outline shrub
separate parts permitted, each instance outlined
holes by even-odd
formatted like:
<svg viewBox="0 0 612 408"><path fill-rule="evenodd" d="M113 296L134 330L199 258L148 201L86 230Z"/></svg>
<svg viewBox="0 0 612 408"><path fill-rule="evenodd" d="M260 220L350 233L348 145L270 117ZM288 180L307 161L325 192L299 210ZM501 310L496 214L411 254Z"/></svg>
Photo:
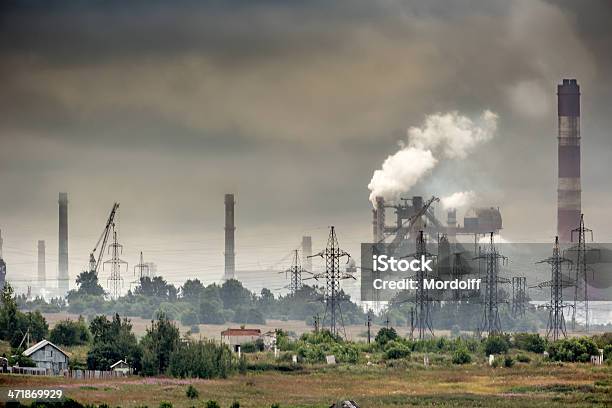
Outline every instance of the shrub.
<svg viewBox="0 0 612 408"><path fill-rule="evenodd" d="M399 359L409 357L411 353L410 348L404 344L397 342L393 341L388 343L385 349L385 355L387 359Z"/></svg>
<svg viewBox="0 0 612 408"><path fill-rule="evenodd" d="M611 361L612 359L612 344L608 344L610 345L606 345L603 350L604 350L604 360L607 361Z"/></svg>
<svg viewBox="0 0 612 408"><path fill-rule="evenodd" d="M183 378L187 377L208 378L225 378L234 367L232 363L232 355L230 349L225 345L218 344L213 341L191 341L186 343L180 343L170 356L168 367L168 371L170 375Z"/></svg>
<svg viewBox="0 0 612 408"><path fill-rule="evenodd" d="M271 408L280 408L280 404L276 403L275 403L271 405Z"/></svg>
<svg viewBox="0 0 612 408"><path fill-rule="evenodd" d="M514 346L519 349L536 353L540 354L544 352L546 347L546 340L537 333L516 333L514 336Z"/></svg>
<svg viewBox="0 0 612 408"><path fill-rule="evenodd" d="M238 401L234 401L230 406L230 408L240 408L240 405Z"/></svg>
<svg viewBox="0 0 612 408"><path fill-rule="evenodd" d="M573 362L585 362L589 361L591 355L600 355L597 346L593 340L589 338L583 337L582 338L562 339L550 344L548 350L550 360L554 361Z"/></svg>
<svg viewBox="0 0 612 408"><path fill-rule="evenodd" d="M454 354L453 353L452 362L454 364L467 364L471 363L472 359L471 355L466 349L462 348L456 350Z"/></svg>
<svg viewBox="0 0 612 408"><path fill-rule="evenodd" d="M199 393L196 388L192 385L189 385L186 391L186 396L190 399L196 399L199 397Z"/></svg>
<svg viewBox="0 0 612 408"><path fill-rule="evenodd" d="M208 400L205 404L205 408L220 408L220 405L214 400Z"/></svg>
<svg viewBox="0 0 612 408"><path fill-rule="evenodd" d="M159 408L172 408L173 406L174 405L170 402L166 401L161 401L159 405Z"/></svg>
<svg viewBox="0 0 612 408"><path fill-rule="evenodd" d="M376 343L380 346L383 347L389 342L395 340L399 337L397 333L394 328L388 328L384 327L380 329L375 338Z"/></svg>
<svg viewBox="0 0 612 408"><path fill-rule="evenodd" d="M530 357L524 354L519 354L516 356L516 360L519 362L524 363L528 363L531 361Z"/></svg>
<svg viewBox="0 0 612 408"><path fill-rule="evenodd" d="M508 340L506 336L500 335L489 335L485 341L484 345L485 355L495 354L499 354L506 353L509 349L510 345Z"/></svg>
<svg viewBox="0 0 612 408"><path fill-rule="evenodd" d="M509 368L513 366L515 362L514 359L510 356L506 356L504 359L504 367Z"/></svg>

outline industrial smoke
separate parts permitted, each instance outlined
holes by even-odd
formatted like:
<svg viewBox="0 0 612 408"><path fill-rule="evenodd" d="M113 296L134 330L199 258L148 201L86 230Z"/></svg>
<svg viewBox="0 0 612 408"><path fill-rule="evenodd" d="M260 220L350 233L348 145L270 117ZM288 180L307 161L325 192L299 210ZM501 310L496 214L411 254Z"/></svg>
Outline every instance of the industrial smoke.
<svg viewBox="0 0 612 408"><path fill-rule="evenodd" d="M381 169L375 171L368 186L370 192L370 201L375 205L376 196L380 196L391 201L396 200L400 194L408 191L423 177L432 171L441 159L464 159L477 146L491 139L496 133L498 115L486 109L478 119L474 120L455 111L443 114L439 113L429 115L421 127L410 127L407 132L407 142L400 142L400 149L395 153L387 157L383 164Z"/></svg>
<svg viewBox="0 0 612 408"><path fill-rule="evenodd" d="M459 209L467 207L473 202L475 201L476 195L473 191L464 191L462 192L456 192L448 196L441 198L441 204L445 210L454 209Z"/></svg>

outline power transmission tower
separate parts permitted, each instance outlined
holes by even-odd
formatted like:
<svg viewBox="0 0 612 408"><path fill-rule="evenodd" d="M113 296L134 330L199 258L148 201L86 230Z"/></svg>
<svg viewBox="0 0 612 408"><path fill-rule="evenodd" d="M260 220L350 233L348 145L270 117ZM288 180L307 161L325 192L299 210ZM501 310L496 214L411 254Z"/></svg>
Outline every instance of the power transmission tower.
<svg viewBox="0 0 612 408"><path fill-rule="evenodd" d="M336 234L334 226L331 226L326 248L317 254L310 256L312 257L319 256L325 260L326 268L324 273L314 275L315 279L321 278L325 278L326 284L325 300L326 304L326 314L329 313L330 319L330 331L334 336L338 335L338 315L342 318L342 314L340 304L340 281L346 279L357 279L351 274L346 272L342 273L340 269L340 259L343 257L350 259L350 254L339 248L338 240ZM341 321L340 323L344 333L344 325Z"/></svg>
<svg viewBox="0 0 612 408"><path fill-rule="evenodd" d="M588 282L588 275L587 256L589 251L594 251L586 246L586 235L590 233L593 242L593 231L585 227L584 220L584 214L581 214L579 227L571 231L571 241L574 242L575 233L578 238L577 244L567 250L576 253L576 261L574 265L575 277L575 289L572 316L572 330L576 330L576 323L579 311L584 317L585 332L589 332L589 305Z"/></svg>
<svg viewBox="0 0 612 408"><path fill-rule="evenodd" d="M290 268L284 271L287 278L288 274L290 279L289 289L291 294L295 295L298 290L302 288L302 272L309 272L302 268L299 259L298 250L294 250L294 255L292 260L292 264Z"/></svg>
<svg viewBox="0 0 612 408"><path fill-rule="evenodd" d="M149 277L150 277L150 271L149 264L144 263L143 257L143 253L141 250L140 255L140 262L136 265L134 267L134 274L138 279L139 282L142 278Z"/></svg>
<svg viewBox="0 0 612 408"><path fill-rule="evenodd" d="M416 290L415 299L415 317L416 327L418 331L418 339L424 339L429 331L433 337L434 335L430 310L430 300L429 291L425 286L425 282L428 278L428 274L425 268L420 268L416 273L416 278L418 286ZM427 258L432 257L432 254L428 253L426 247L426 241L422 230L418 232L416 242L416 252L413 257L420 260L423 256Z"/></svg>
<svg viewBox="0 0 612 408"><path fill-rule="evenodd" d="M107 263L111 265L111 272L109 277L107 280L109 290L113 299L117 299L119 297L123 284L123 279L121 276L121 268L123 264L127 268L128 263L127 262L119 258L123 250L123 246L117 242L117 233L113 224L113 241L109 246L109 253L111 253L111 259L104 262L104 267Z"/></svg>
<svg viewBox="0 0 612 408"><path fill-rule="evenodd" d="M526 277L512 277L512 316L515 318L524 317L526 312L527 299L526 290Z"/></svg>
<svg viewBox="0 0 612 408"><path fill-rule="evenodd" d="M563 288L573 286L575 283L563 279L562 270L562 264L571 264L571 261L561 256L559 246L559 238L556 236L552 256L537 263L548 263L551 267L551 280L537 285L538 288L550 287L550 291L551 301L545 307L549 309L549 318L547 328L546 339L550 338L552 333L552 340L555 341L559 339L561 335L566 338L566 327L563 309L570 306L563 303Z"/></svg>
<svg viewBox="0 0 612 408"><path fill-rule="evenodd" d="M502 330L498 307L499 303L498 294L498 284L511 282L506 278L499 277L500 260L503 264L508 258L500 254L494 244L494 235L491 231L490 236L490 241L488 249L480 254L476 259L484 260L486 267L486 276L483 282L485 286L483 315L480 327L478 329L479 334L485 331L490 335L495 335L500 334Z"/></svg>

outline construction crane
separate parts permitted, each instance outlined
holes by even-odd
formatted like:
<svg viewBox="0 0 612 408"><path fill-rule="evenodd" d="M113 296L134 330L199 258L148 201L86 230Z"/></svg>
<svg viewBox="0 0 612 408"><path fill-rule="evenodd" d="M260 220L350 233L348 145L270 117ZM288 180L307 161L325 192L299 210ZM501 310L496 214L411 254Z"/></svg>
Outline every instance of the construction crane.
<svg viewBox="0 0 612 408"><path fill-rule="evenodd" d="M95 272L97 275L101 262L108 240L110 233L113 228L115 224L115 218L120 204L115 202L113 206L107 221L105 227L96 244L94 248L90 254L89 267L90 271ZM96 257L96 252L97 254L97 260Z"/></svg>

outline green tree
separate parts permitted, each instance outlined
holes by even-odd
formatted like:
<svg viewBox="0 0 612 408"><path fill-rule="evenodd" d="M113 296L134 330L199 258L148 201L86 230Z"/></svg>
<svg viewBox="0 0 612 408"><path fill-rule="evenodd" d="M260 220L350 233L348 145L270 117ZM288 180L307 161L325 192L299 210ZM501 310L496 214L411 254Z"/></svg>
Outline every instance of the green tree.
<svg viewBox="0 0 612 408"><path fill-rule="evenodd" d="M389 342L398 339L398 335L396 331L393 327L389 328L383 327L378 332L375 338L376 343L380 346L383 347Z"/></svg>
<svg viewBox="0 0 612 408"><path fill-rule="evenodd" d="M189 302L198 302L200 299L204 291L204 285L197 279L192 280L187 280L181 288L181 292L183 299Z"/></svg>
<svg viewBox="0 0 612 408"><path fill-rule="evenodd" d="M70 346L88 344L91 340L91 334L82 316L79 316L79 320L75 321L68 319L58 322L49 334L50 341L59 345Z"/></svg>
<svg viewBox="0 0 612 408"><path fill-rule="evenodd" d="M250 304L252 296L249 290L243 287L242 283L235 279L229 279L222 284L220 291L220 295L224 308L236 310L239 306L245 306Z"/></svg>
<svg viewBox="0 0 612 408"><path fill-rule="evenodd" d="M165 373L170 361L170 356L177 348L179 344L180 336L179 330L174 323L167 318L164 313L159 313L156 321L151 321L151 327L146 329L146 333L141 342L143 349L143 372L147 375L156 375Z"/></svg>
<svg viewBox="0 0 612 408"><path fill-rule="evenodd" d="M127 359L128 364L137 371L141 370L142 351L132 330L132 323L126 318L122 319L116 314L110 322L105 316L99 316L92 320L90 324L90 329L93 339L93 344L87 356L87 364L89 369L104 370L108 370L110 366L119 360L123 360Z"/></svg>

